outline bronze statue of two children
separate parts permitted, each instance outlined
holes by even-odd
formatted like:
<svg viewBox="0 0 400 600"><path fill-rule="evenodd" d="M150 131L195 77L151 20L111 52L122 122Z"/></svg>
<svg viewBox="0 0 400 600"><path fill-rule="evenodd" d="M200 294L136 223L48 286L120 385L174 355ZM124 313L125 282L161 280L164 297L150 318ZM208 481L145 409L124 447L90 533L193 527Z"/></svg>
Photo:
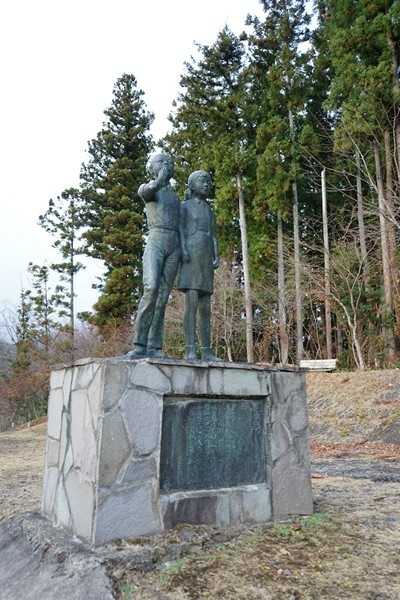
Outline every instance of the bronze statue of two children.
<svg viewBox="0 0 400 600"><path fill-rule="evenodd" d="M153 179L139 187L138 193L145 203L148 229L148 235L143 257L143 292L137 312L133 341L134 347L130 354L132 359L147 357L163 358L167 356L162 351L164 327L164 319L167 302L177 275L177 289L185 293L184 328L186 349L185 359L196 360L196 322L198 324L202 361L221 361L212 353L210 345L211 297L213 290L214 271L219 265L215 217L207 201L210 197L213 185L210 173L201 170L193 172L189 177L184 202L180 201L169 182L174 173L174 164L170 154L160 153L151 158L147 167Z"/></svg>

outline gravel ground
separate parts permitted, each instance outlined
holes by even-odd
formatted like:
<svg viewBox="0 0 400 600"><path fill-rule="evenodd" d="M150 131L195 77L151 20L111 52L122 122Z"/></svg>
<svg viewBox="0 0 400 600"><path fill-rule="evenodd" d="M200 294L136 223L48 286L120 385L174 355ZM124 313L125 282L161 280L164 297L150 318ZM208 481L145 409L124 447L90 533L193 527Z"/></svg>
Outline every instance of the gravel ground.
<svg viewBox="0 0 400 600"><path fill-rule="evenodd" d="M357 479L368 479L374 482L387 482L400 483L400 465L396 459L384 460L365 460L343 459L334 459L314 459L312 462L312 470L313 474L328 475L332 477L342 476Z"/></svg>

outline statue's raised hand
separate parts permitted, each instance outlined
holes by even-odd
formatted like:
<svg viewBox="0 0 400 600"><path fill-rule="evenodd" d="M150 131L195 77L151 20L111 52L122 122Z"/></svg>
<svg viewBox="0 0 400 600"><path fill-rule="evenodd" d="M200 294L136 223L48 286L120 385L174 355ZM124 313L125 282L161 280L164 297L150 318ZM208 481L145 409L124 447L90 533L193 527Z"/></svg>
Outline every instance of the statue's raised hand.
<svg viewBox="0 0 400 600"><path fill-rule="evenodd" d="M171 176L169 165L165 162L161 167L158 173L157 178L157 183L161 186L167 184Z"/></svg>

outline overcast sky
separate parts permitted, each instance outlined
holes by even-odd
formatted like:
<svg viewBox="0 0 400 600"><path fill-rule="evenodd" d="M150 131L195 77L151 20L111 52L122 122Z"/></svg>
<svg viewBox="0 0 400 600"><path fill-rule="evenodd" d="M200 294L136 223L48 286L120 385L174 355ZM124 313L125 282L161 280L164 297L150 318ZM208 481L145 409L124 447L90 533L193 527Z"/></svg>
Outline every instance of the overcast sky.
<svg viewBox="0 0 400 600"><path fill-rule="evenodd" d="M168 2L141 0L5 0L0 9L1 93L0 97L1 131L0 235L1 243L0 268L0 308L18 305L22 287L28 288L27 267L29 262L42 265L47 260L56 260L57 254L51 249L52 237L37 225L38 216L46 211L49 199L54 198L67 188L78 184L81 163L86 160L87 142L95 137L104 119L103 111L111 104L113 86L122 73L133 73L145 95L146 107L156 115L152 131L156 140L168 131L167 116L177 95L184 62L195 52L194 41L210 45L226 23L236 34L242 32L247 13L263 15L259 0L200 0L172 0ZM77 276L78 310L90 309L97 296L90 286L102 269L92 261L87 261L88 269Z"/></svg>

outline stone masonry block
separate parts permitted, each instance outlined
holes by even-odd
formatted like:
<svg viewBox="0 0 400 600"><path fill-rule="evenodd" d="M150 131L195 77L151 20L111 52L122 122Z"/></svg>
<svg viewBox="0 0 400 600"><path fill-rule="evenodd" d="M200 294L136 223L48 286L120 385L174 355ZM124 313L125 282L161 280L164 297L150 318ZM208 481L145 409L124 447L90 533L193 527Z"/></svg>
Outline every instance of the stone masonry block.
<svg viewBox="0 0 400 600"><path fill-rule="evenodd" d="M59 460L58 465L61 470L65 459L68 444L70 448L70 432L68 426L68 415L64 412L62 415L61 436L60 443Z"/></svg>
<svg viewBox="0 0 400 600"><path fill-rule="evenodd" d="M44 478L44 484L42 502L42 510L46 516L51 517L53 512L55 497L59 475L59 469L56 467L50 467L45 471Z"/></svg>
<svg viewBox="0 0 400 600"><path fill-rule="evenodd" d="M81 467L83 448L86 443L85 418L85 410L87 402L87 390L76 390L72 392L71 399L71 437L74 467Z"/></svg>
<svg viewBox="0 0 400 600"><path fill-rule="evenodd" d="M229 497L229 511L230 523L231 525L235 524L239 524L242 520L242 500L241 495L239 490L234 490Z"/></svg>
<svg viewBox="0 0 400 600"><path fill-rule="evenodd" d="M66 451L64 459L62 464L61 471L64 477L67 475L73 466L73 456L72 449L71 445L69 445Z"/></svg>
<svg viewBox="0 0 400 600"><path fill-rule="evenodd" d="M66 492L70 508L72 521L73 530L77 536L91 540L94 508L94 501L93 488L92 484L85 479L80 471L72 469L66 478L65 485Z"/></svg>
<svg viewBox="0 0 400 600"><path fill-rule="evenodd" d="M293 396L300 396L304 398L306 397L305 388L305 377L304 373L290 372L283 372L275 371L270 374L275 402L281 403L285 403Z"/></svg>
<svg viewBox="0 0 400 600"><path fill-rule="evenodd" d="M203 395L209 393L208 384L208 373L206 367L202 366L203 367L197 367L193 368L193 372L194 376L193 385L192 395Z"/></svg>
<svg viewBox="0 0 400 600"><path fill-rule="evenodd" d="M205 524L212 525L217 523L217 512L219 500L217 495L205 495L194 497L193 496L172 498L164 505L164 525L165 529L172 528L181 523L198 524L200 523Z"/></svg>
<svg viewBox="0 0 400 600"><path fill-rule="evenodd" d="M103 402L104 410L108 410L115 406L121 399L127 387L128 381L128 367L126 363L118 361L120 362L108 362L105 367L104 384L104 393ZM134 370L136 365L131 363L130 366L132 371Z"/></svg>
<svg viewBox="0 0 400 600"><path fill-rule="evenodd" d="M48 406L48 424L47 426L48 436L58 440L60 439L61 427L63 404L63 396L61 387L55 389L51 389L49 397Z"/></svg>
<svg viewBox="0 0 400 600"><path fill-rule="evenodd" d="M98 369L95 373L94 377L88 389L88 403L87 408L90 410L91 426L95 432L98 428L99 419L100 415L103 409L102 403L103 397L103 387L104 383L103 379L104 369Z"/></svg>
<svg viewBox="0 0 400 600"><path fill-rule="evenodd" d="M216 512L217 524L222 527L227 527L231 525L229 506L229 494L224 494L219 497L219 499Z"/></svg>
<svg viewBox="0 0 400 600"><path fill-rule="evenodd" d="M265 395L266 391L266 385L260 385L260 379L251 371L235 369L224 369L224 394L230 396L241 396L245 398Z"/></svg>
<svg viewBox="0 0 400 600"><path fill-rule="evenodd" d="M280 422L285 421L288 408L288 402L280 402L276 401L275 396L273 396L274 399L271 407L270 416L271 423Z"/></svg>
<svg viewBox="0 0 400 600"><path fill-rule="evenodd" d="M257 523L265 522L270 520L272 512L271 507L270 490L268 485L259 485L242 491L243 518L244 522Z"/></svg>
<svg viewBox="0 0 400 600"><path fill-rule="evenodd" d="M171 393L171 382L162 372L157 366L146 362L140 362L135 365L134 369L130 371L130 386L145 388L151 391L166 394Z"/></svg>
<svg viewBox="0 0 400 600"><path fill-rule="evenodd" d="M54 512L56 516L56 524L70 530L72 525L70 510L67 495L65 490L64 483L62 478L58 479L58 483L55 495L54 508Z"/></svg>
<svg viewBox="0 0 400 600"><path fill-rule="evenodd" d="M159 448L161 432L162 410L163 408L162 397L151 392L138 389L135 390L131 389L125 394L121 404L121 411L125 418L128 425L128 431L130 432L135 449L139 455L147 455L152 453Z"/></svg>
<svg viewBox="0 0 400 600"><path fill-rule="evenodd" d="M211 395L224 395L224 373L222 368L210 368L208 374L208 392Z"/></svg>
<svg viewBox="0 0 400 600"><path fill-rule="evenodd" d="M102 425L99 464L99 485L111 485L117 480L120 470L131 454L131 445L123 422L120 410L116 410L104 416Z"/></svg>
<svg viewBox="0 0 400 600"><path fill-rule="evenodd" d="M300 461L295 452L291 452L281 457L274 466L272 476L272 496L273 516L276 517L292 515L309 515L313 513L313 507L310 470L304 462Z"/></svg>
<svg viewBox="0 0 400 600"><path fill-rule="evenodd" d="M75 367L73 372L72 385L72 390L87 390L92 382L94 374L94 365L91 363Z"/></svg>
<svg viewBox="0 0 400 600"><path fill-rule="evenodd" d="M294 435L293 440L293 445L298 456L300 461L305 464L307 468L311 469L310 442L310 432L308 428L300 433Z"/></svg>
<svg viewBox="0 0 400 600"><path fill-rule="evenodd" d="M194 369L185 367L179 367L173 370L171 378L172 382L172 388L171 393L180 394L191 394L194 387L194 382L195 376Z"/></svg>
<svg viewBox="0 0 400 600"><path fill-rule="evenodd" d="M84 423L85 423L84 429L85 441L82 446L81 461L81 470L83 475L87 477L90 481L94 481L96 477L97 465L97 442L98 442L95 429L94 428L89 405L87 402L85 409Z"/></svg>
<svg viewBox="0 0 400 600"><path fill-rule="evenodd" d="M96 519L96 528L94 534L94 541L96 545L102 544L111 539L134 537L160 532L164 529L159 512L155 489L149 482L145 484L110 493L98 508Z"/></svg>
<svg viewBox="0 0 400 600"><path fill-rule="evenodd" d="M157 460L153 457L149 457L151 458L134 459L129 462L126 469L121 481L121 485L125 485L128 484L147 480L152 478L156 479L158 475Z"/></svg>
<svg viewBox="0 0 400 600"><path fill-rule="evenodd" d="M289 401L287 413L286 417L292 431L297 432L301 431L308 426L308 418L307 403L305 393L303 395L299 389L298 393L294 393L290 396Z"/></svg>
<svg viewBox="0 0 400 600"><path fill-rule="evenodd" d="M63 386L63 400L64 406L67 410L69 406L71 392L72 378L72 368L68 368L65 372L65 376Z"/></svg>
<svg viewBox="0 0 400 600"><path fill-rule="evenodd" d="M60 452L60 442L55 440L51 438L48 438L46 448L46 461L47 467L53 467L58 465L59 458Z"/></svg>
<svg viewBox="0 0 400 600"><path fill-rule="evenodd" d="M278 422L271 425L271 457L272 461L276 461L282 455L289 451L292 446L293 442L293 438L291 433L287 426L283 423Z"/></svg>
<svg viewBox="0 0 400 600"><path fill-rule="evenodd" d="M54 369L51 371L50 378L50 386L52 390L54 389L61 388L63 387L64 379L66 373L66 369L64 368L60 368L58 369Z"/></svg>

